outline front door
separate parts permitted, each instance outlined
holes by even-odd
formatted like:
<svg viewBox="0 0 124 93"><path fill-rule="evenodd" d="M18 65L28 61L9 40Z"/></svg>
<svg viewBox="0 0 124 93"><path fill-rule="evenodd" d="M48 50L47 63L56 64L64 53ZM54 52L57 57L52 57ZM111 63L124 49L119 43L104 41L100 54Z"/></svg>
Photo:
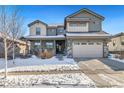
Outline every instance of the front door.
<svg viewBox="0 0 124 93"><path fill-rule="evenodd" d="M64 54L65 48L65 40L57 40L56 43L56 54Z"/></svg>

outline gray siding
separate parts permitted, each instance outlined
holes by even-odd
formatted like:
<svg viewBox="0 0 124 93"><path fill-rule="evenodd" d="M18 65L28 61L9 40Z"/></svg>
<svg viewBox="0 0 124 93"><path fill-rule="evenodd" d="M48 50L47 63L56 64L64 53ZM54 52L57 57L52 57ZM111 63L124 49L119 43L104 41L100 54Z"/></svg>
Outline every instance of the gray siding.
<svg viewBox="0 0 124 93"><path fill-rule="evenodd" d="M77 22L78 23L78 21L75 20L73 20L73 18L77 18L78 19L79 18L83 22L84 19L84 22L85 22L86 18L90 20L88 21L88 30L90 33L91 31L101 31L102 30L102 20L99 18L87 12L82 12L78 14L69 18L68 18L68 20L71 20L72 19L73 22ZM67 24L66 24L67 27L66 29L68 32L74 32L74 31L76 32L77 31L77 28L75 28L75 30L74 29L71 30L69 29L71 27L69 26L70 21L67 21ZM74 31L73 30L74 30Z"/></svg>
<svg viewBox="0 0 124 93"><path fill-rule="evenodd" d="M46 25L45 25L41 23L35 23L35 24L29 27L30 35L34 35L35 37L36 33L36 29L38 26L41 30L40 34L41 36L45 36L46 35L46 31L47 29Z"/></svg>
<svg viewBox="0 0 124 93"><path fill-rule="evenodd" d="M101 31L102 29L101 25L101 21L99 20L91 19L94 21L90 21L89 24L89 31Z"/></svg>
<svg viewBox="0 0 124 93"><path fill-rule="evenodd" d="M58 27L57 30L57 35L63 35L65 32L64 27Z"/></svg>
<svg viewBox="0 0 124 93"><path fill-rule="evenodd" d="M65 27L58 27L56 28L48 28L47 31L47 35L50 36L63 35L65 33L64 28Z"/></svg>
<svg viewBox="0 0 124 93"><path fill-rule="evenodd" d="M54 36L58 33L56 33L56 29L54 28L48 28L47 31L47 35L50 36Z"/></svg>

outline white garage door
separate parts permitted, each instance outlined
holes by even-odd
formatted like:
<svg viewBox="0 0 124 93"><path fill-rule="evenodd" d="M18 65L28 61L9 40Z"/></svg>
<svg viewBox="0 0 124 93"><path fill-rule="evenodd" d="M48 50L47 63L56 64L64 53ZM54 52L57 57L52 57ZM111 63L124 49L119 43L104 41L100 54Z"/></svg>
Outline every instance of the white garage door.
<svg viewBox="0 0 124 93"><path fill-rule="evenodd" d="M77 41L73 42L73 57L85 57L90 58L99 57L103 57L103 43L101 42L86 42Z"/></svg>

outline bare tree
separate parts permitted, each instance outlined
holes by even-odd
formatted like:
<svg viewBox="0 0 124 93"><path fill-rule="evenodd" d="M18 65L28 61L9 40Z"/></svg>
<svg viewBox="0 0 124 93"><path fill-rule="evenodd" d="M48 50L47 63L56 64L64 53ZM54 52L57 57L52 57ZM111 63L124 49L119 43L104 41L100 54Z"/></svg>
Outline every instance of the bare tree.
<svg viewBox="0 0 124 93"><path fill-rule="evenodd" d="M3 41L4 45L4 49L5 65L5 79L7 76L7 67L8 59L7 61L8 54L8 50L12 45L13 47L13 61L14 63L15 55L15 45L16 39L20 36L21 32L22 22L23 22L21 17L19 17L18 10L17 10L13 7L11 7L12 9L11 11L10 7L7 6L1 6L0 9L0 37Z"/></svg>
<svg viewBox="0 0 124 93"><path fill-rule="evenodd" d="M20 10L15 7L13 7L13 10L12 15L10 19L11 26L9 27L11 27L10 30L11 35L12 39L13 53L13 65L15 62L14 58L15 60L15 41L20 38L20 36L23 34L21 33L22 31L23 26L22 28L23 24L23 18L20 14Z"/></svg>
<svg viewBox="0 0 124 93"><path fill-rule="evenodd" d="M5 58L5 79L7 76L7 41L8 35L10 31L9 30L10 25L9 22L9 16L7 15L7 11L6 6L1 6L0 17L0 30L1 34L0 32L1 35L0 35L3 40L4 45L4 49L5 53L4 52L5 56L4 54Z"/></svg>

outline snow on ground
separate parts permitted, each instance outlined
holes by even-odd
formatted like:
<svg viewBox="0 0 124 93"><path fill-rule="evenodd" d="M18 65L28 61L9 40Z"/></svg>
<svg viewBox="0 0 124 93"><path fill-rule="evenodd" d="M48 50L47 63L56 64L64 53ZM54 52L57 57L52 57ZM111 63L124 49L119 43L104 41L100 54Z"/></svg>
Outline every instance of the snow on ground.
<svg viewBox="0 0 124 93"><path fill-rule="evenodd" d="M95 86L94 82L85 75L86 74L80 73L69 73L67 74L55 74L39 75L27 75L29 76L25 75L13 76L8 76L8 78L6 79L2 79L2 75L0 78L0 87L67 87L65 88L70 87L95 87Z"/></svg>
<svg viewBox="0 0 124 93"><path fill-rule="evenodd" d="M8 63L8 71L42 71L57 70L79 70L79 67L78 66L74 60L75 59L69 58L68 59L65 55L63 59L64 60L59 60L55 57L53 57L49 59L42 59L35 57L37 56L33 56L30 58L25 59L17 58L15 60L15 64L13 64L12 60L9 60ZM5 67L5 64L4 59L0 59L0 72L3 72Z"/></svg>
<svg viewBox="0 0 124 93"><path fill-rule="evenodd" d="M115 55L113 54L109 54L109 57L108 58L116 61L124 63L124 59L115 58Z"/></svg>
<svg viewBox="0 0 124 93"><path fill-rule="evenodd" d="M120 62L124 63L124 59L112 58L110 58L110 59Z"/></svg>

